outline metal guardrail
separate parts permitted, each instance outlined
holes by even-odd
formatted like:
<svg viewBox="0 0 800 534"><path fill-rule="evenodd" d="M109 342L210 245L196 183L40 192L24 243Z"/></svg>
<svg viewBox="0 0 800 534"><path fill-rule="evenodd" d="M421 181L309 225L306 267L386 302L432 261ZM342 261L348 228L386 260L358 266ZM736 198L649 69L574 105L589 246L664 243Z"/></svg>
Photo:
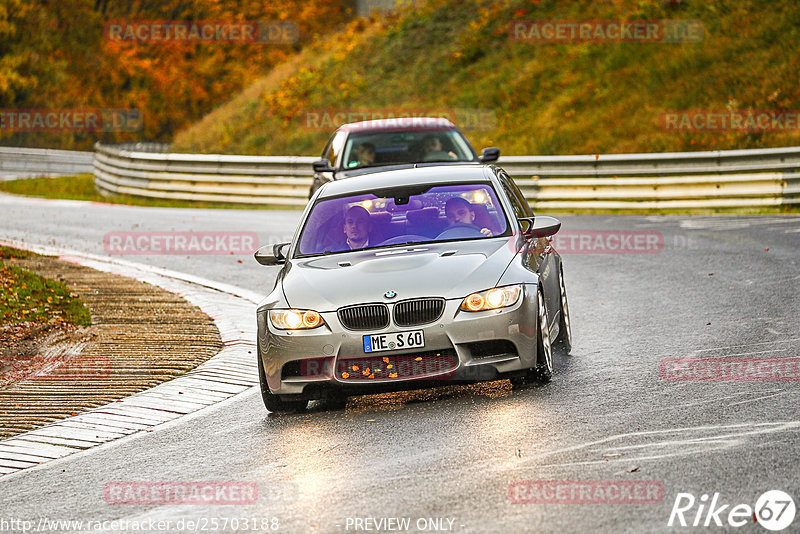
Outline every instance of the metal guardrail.
<svg viewBox="0 0 800 534"><path fill-rule="evenodd" d="M0 147L0 179L14 179L39 176L58 176L92 172L93 152L87 152L47 149L12 147Z"/></svg>
<svg viewBox="0 0 800 534"><path fill-rule="evenodd" d="M307 200L312 174L311 163L319 158L311 157L250 156L153 153L129 150L125 147L96 144L94 162L95 184L101 192L127 194L145 197L284 206L304 206Z"/></svg>
<svg viewBox="0 0 800 534"><path fill-rule="evenodd" d="M653 154L629 154L586 156L502 156L498 163L515 179L534 209L673 209L763 207L800 203L800 147L769 149ZM97 144L95 148L94 169L96 185L100 191L149 197L284 206L305 206L312 175L311 164L316 157L209 155L146 152L130 145L121 146Z"/></svg>

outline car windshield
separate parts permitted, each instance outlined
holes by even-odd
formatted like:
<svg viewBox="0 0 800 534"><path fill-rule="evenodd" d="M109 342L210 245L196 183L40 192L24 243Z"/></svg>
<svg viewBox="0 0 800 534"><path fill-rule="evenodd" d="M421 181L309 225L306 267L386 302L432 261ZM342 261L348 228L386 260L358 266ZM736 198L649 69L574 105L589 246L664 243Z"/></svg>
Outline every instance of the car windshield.
<svg viewBox="0 0 800 534"><path fill-rule="evenodd" d="M312 207L302 231L296 256L308 256L413 243L481 239L508 234L509 229L506 216L491 184L462 183L438 186L420 186L320 200Z"/></svg>
<svg viewBox="0 0 800 534"><path fill-rule="evenodd" d="M474 154L464 137L457 130L443 130L441 131L422 131L355 133L348 137L343 156L342 168L346 169L406 163L457 161L474 161Z"/></svg>

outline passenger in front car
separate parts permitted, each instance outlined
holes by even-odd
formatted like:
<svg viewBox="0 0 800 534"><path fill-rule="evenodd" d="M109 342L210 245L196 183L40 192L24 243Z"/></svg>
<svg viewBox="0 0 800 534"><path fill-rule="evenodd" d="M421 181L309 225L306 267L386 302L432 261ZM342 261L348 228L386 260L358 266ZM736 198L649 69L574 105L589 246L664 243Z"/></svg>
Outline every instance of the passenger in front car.
<svg viewBox="0 0 800 534"><path fill-rule="evenodd" d="M445 205L445 212L448 223L450 227L458 225L468 225L480 230L480 233L488 237L493 237L492 231L488 227L480 228L474 223L476 215L471 203L465 199L460 197L455 197L448 200Z"/></svg>

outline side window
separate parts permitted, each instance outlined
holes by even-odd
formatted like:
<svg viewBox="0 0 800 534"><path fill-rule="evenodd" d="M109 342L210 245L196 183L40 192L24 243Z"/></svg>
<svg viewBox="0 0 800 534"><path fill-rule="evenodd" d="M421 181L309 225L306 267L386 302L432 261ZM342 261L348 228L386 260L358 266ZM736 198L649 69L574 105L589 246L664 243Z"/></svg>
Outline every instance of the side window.
<svg viewBox="0 0 800 534"><path fill-rule="evenodd" d="M510 176L504 172L500 173L502 180L507 183L509 188L513 192L514 196L522 207L526 217L533 217L533 211L528 201L522 193L516 183L512 180Z"/></svg>
<svg viewBox="0 0 800 534"><path fill-rule="evenodd" d="M534 214L522 192L510 177L504 172L500 172L500 177L504 187L510 198L515 205L515 211L519 208L521 213L525 213L520 217L529 217L534 216Z"/></svg>
<svg viewBox="0 0 800 534"><path fill-rule="evenodd" d="M346 132L341 131L336 133L329 143L328 152L324 157L330 161L331 166L335 168L336 162L344 147L345 141L347 136Z"/></svg>

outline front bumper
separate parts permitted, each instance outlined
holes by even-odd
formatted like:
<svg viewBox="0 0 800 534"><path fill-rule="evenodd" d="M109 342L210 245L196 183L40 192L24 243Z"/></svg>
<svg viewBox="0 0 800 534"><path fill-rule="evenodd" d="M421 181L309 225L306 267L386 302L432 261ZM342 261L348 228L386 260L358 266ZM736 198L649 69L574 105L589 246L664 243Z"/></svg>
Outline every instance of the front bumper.
<svg viewBox="0 0 800 534"><path fill-rule="evenodd" d="M391 323L384 329L365 331L346 330L341 324L335 311L322 313L325 325L312 330L287 331L275 329L268 321L266 308L258 311L259 360L264 369L270 391L274 394L321 398L331 391L356 394L409 389L426 385L471 382L495 379L501 374L531 368L537 364L536 343L536 286L525 284L519 301L513 306L492 311L468 312L460 310L461 299L446 301L444 312L438 321L421 326L399 327ZM362 336L422 329L425 342L424 348L364 353Z"/></svg>

